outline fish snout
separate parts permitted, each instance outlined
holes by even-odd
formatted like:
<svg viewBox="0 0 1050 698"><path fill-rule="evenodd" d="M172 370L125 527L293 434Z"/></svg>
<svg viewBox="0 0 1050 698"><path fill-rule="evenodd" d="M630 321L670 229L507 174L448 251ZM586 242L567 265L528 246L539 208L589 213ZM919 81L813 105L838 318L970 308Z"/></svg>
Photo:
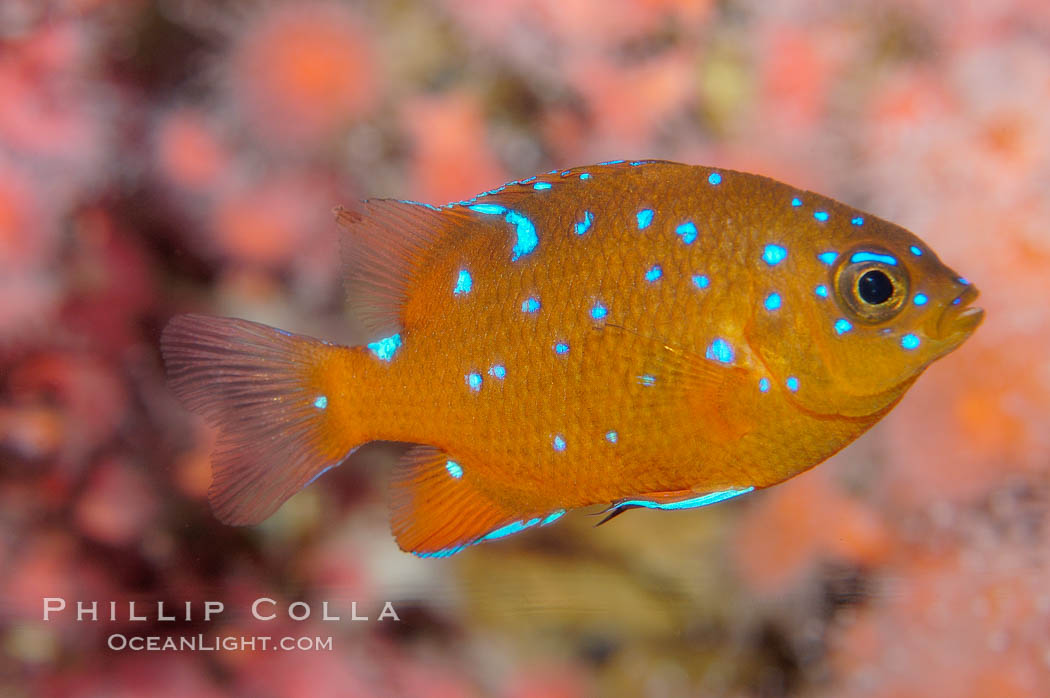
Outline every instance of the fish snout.
<svg viewBox="0 0 1050 698"><path fill-rule="evenodd" d="M938 338L943 339L959 335L967 336L973 332L984 318L984 310L970 305L979 297L979 292L971 285L965 285L963 289L947 306L936 323L936 334Z"/></svg>

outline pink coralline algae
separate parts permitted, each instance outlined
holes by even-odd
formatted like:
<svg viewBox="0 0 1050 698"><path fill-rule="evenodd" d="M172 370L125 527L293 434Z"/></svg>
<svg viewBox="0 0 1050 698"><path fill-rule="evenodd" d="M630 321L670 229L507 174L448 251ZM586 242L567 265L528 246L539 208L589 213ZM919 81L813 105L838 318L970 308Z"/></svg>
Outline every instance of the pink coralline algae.
<svg viewBox="0 0 1050 698"><path fill-rule="evenodd" d="M0 695L33 695L472 695L949 696L1043 696L1050 685L1050 488L1050 280L1050 118L1050 4L1040 0L969 3L903 0L894 3L530 0L415 3L270 0L258 3L11 0L0 4L0 641ZM590 516L567 516L557 536L527 535L443 562L390 554L383 481L403 447L369 445L261 527L221 527L206 507L214 432L184 411L167 388L157 340L168 317L187 310L241 316L350 344L375 340L346 309L333 207L371 196L446 203L534 173L618 158L664 158L753 171L818 190L914 230L980 287L987 320L962 349L931 367L888 418L821 468L778 487L694 513L630 512L592 532ZM108 601L224 602L230 612L212 623L39 621L43 596ZM114 633L178 636L196 634L332 636L327 652L129 653L106 649ZM247 609L260 596L280 602L393 601L401 622L255 621Z"/></svg>

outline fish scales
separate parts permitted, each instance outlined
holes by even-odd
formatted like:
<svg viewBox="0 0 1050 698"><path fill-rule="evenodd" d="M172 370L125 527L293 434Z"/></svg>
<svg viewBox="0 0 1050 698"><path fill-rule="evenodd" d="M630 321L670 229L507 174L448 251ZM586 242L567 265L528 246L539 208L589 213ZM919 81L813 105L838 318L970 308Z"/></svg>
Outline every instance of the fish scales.
<svg viewBox="0 0 1050 698"><path fill-rule="evenodd" d="M539 509L556 503L535 496L551 489L574 488L573 506L625 497L639 482L624 484L613 474L634 468L643 486L655 491L687 488L691 470L679 465L697 457L695 449L683 449L678 441L646 446L627 464L622 455L636 449L634 434L626 431L615 447L598 437L628 419L625 413L598 418L593 408L608 401L611 391L627 391L627 403L644 400L647 388L632 378L645 374L644 353L633 336L615 347L601 341L586 306L601 298L615 310L612 318L630 327L640 326L646 317L656 318L657 330L674 337L690 326L721 327L721 334L737 336L740 329L733 313L712 313L706 306L730 302L733 286L746 289L746 275L730 262L723 273L710 259L742 259L753 245L747 236L704 235L688 247L672 234L675 225L686 217L685 205L662 214L640 231L633 211L657 205L650 196L638 195L655 173L637 169L638 184L625 179L609 190L596 189L591 182L568 181L563 189L533 193L514 204L545 234L530 264L506 265L506 231L485 224L468 227L443 261L436 261L411 294L428 301L447 297L448 281L460 267L473 269L473 291L448 309L432 305L405 329L406 352L398 365L406 370L425 368L420 374L403 378L392 365L387 373L390 383L376 390L381 403L405 398L401 385L417 385L418 395L434 395L435 402L410 401L414 406L401 431L385 434L383 438L435 444L485 468L496 468L513 483L524 483L520 497L530 496ZM512 370L494 390L462 391L459 377L480 369L478 357L503 357ZM693 214L706 232L726 218L722 197L707 196ZM729 282L703 297L685 272L700 267ZM634 415L642 433L666 429L668 411L651 408ZM572 227L581 209L601 211L588 235L576 236ZM508 298L543 298L542 313L524 314ZM652 286L638 287L646 269L654 263L662 266L665 274ZM427 358L446 354L448 347L457 347L458 361L446 361L430 373ZM638 207L609 209L609 202L635 196ZM568 442L564 453L551 449L551 442L559 432ZM508 424L530 424L534 427L514 438ZM559 340L570 347L564 358L551 350ZM479 423L497 425L490 433L478 433ZM509 342L512 327L520 331L519 343ZM533 406L526 415L519 410L522 404ZM569 205L557 207L558 196ZM702 354L700 346L684 347ZM614 389L608 381L621 378Z"/></svg>
<svg viewBox="0 0 1050 698"><path fill-rule="evenodd" d="M251 524L367 440L395 440L422 445L408 454L393 476L393 529L402 548L424 556L453 555L465 546L552 522L569 509L604 503L614 515L632 507L671 509L699 506L776 484L826 459L861 434L892 408L927 365L960 345L981 320L981 310L969 307L977 292L908 231L824 197L756 175L663 162L605 164L540 175L446 207L387 201L365 202L356 211L343 211L351 297L386 335L362 348L324 345L275 330L279 352L255 324L192 316L174 320L162 341L174 391L223 429L225 447L214 460L213 506L222 520ZM272 375L256 373L260 393L284 389L287 395L250 415L217 388L213 377L250 361L262 355ZM187 348L222 330L244 338L237 353L219 345L202 355ZM253 445L261 432L276 442L291 468ZM266 425L244 427L247 415Z"/></svg>

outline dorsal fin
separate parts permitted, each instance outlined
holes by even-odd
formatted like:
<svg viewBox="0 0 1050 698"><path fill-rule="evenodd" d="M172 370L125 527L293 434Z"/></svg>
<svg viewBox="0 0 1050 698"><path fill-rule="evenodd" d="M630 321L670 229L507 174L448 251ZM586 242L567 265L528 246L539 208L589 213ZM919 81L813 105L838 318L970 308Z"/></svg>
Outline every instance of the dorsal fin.
<svg viewBox="0 0 1050 698"><path fill-rule="evenodd" d="M341 246L349 304L370 330L385 335L402 330L401 311L406 300L408 285L431 251L465 219L469 212L459 208L440 209L429 205L402 201L380 199L363 201L353 210L341 207L335 209L337 221L346 229Z"/></svg>
<svg viewBox="0 0 1050 698"><path fill-rule="evenodd" d="M591 166L553 171L508 183L469 199L441 206L401 200L381 199L365 200L352 208L336 207L335 212L338 221L346 230L341 245L346 287L350 306L370 330L384 336L403 330L401 311L407 298L407 289L417 271L433 251L464 222L470 220L484 221L487 217L477 207L503 208L509 211L531 197L542 196L549 190L576 181L582 182L610 171L646 164L655 164L660 161L614 161Z"/></svg>
<svg viewBox="0 0 1050 698"><path fill-rule="evenodd" d="M391 481L391 526L400 548L422 557L447 557L474 543L504 537L531 527L549 524L564 514L563 510L540 514L518 511L496 502L479 489L479 475L470 463L454 457L432 446L420 445L409 451L398 465Z"/></svg>
<svg viewBox="0 0 1050 698"><path fill-rule="evenodd" d="M577 182L584 182L620 170L643 165L659 164L678 165L678 163L652 160L638 161L617 160L603 163L560 170L555 170L509 182L480 194L470 199L451 203L449 207L467 207L478 204L494 204L512 208L525 199L538 196L542 197L548 193L556 191L559 187Z"/></svg>

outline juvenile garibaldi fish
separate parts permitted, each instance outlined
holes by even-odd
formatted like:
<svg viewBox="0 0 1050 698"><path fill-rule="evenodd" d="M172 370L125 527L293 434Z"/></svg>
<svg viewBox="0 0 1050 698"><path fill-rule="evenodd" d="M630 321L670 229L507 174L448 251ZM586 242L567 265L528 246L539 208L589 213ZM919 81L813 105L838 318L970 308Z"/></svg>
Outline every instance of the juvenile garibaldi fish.
<svg viewBox="0 0 1050 698"><path fill-rule="evenodd" d="M226 524L253 524L266 518L288 498L370 440L418 443L397 466L391 485L392 530L401 548L421 556L448 556L470 545L551 523L573 508L605 503L611 516L628 508L681 509L706 505L784 481L833 455L887 414L928 365L958 347L978 326L984 312L971 306L978 292L909 231L819 195L755 175L672 162L606 163L533 177L445 207L391 200L364 201L352 210L339 209L350 300L371 324L376 340L364 346L338 346L248 321L196 315L177 315L164 330L162 348L174 394L219 429L209 496L213 511Z"/></svg>

